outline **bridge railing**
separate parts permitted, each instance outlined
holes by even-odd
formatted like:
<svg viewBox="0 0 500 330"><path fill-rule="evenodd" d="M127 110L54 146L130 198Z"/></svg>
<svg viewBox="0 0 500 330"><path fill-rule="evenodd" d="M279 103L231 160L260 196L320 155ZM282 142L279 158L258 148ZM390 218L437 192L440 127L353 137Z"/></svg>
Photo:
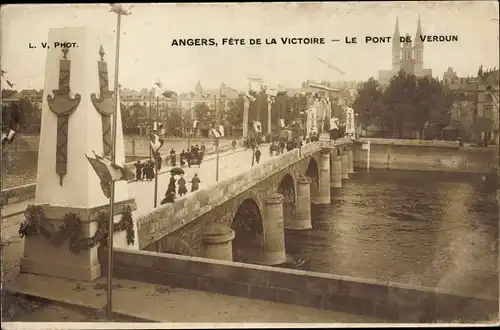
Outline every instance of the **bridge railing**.
<svg viewBox="0 0 500 330"><path fill-rule="evenodd" d="M157 241L165 236L189 223L218 206L251 188L267 178L318 151L326 145L320 142L315 142L304 145L301 150L295 149L280 155L273 157L267 161L257 165L246 171L235 176L219 182L206 188L187 195L178 199L173 203L163 205L153 210L149 213L138 217L137 223L139 240L139 248L141 249ZM341 141L331 145L340 145L349 143L349 141Z"/></svg>

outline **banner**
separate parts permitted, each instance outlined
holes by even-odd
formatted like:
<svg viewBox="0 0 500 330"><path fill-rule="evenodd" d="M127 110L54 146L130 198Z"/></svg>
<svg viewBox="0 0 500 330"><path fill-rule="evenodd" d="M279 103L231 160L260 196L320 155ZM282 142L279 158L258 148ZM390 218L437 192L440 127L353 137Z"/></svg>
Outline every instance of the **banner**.
<svg viewBox="0 0 500 330"><path fill-rule="evenodd" d="M251 76L246 78L249 79L249 91L254 91L258 93L262 90L263 79L261 77L255 76Z"/></svg>
<svg viewBox="0 0 500 330"><path fill-rule="evenodd" d="M193 123L193 129L196 129L198 125L198 121L196 120L194 120Z"/></svg>
<svg viewBox="0 0 500 330"><path fill-rule="evenodd" d="M259 121L255 121L254 120L253 125L255 132L261 133L262 131L262 127L260 122Z"/></svg>
<svg viewBox="0 0 500 330"><path fill-rule="evenodd" d="M352 108L348 107L345 109L346 117L346 134L355 134L355 124L354 111Z"/></svg>
<svg viewBox="0 0 500 330"><path fill-rule="evenodd" d="M274 97L276 97L278 93L277 92L276 90L271 89L267 89L266 92L267 95Z"/></svg>
<svg viewBox="0 0 500 330"><path fill-rule="evenodd" d="M280 127L282 128L286 127L285 119L280 119Z"/></svg>

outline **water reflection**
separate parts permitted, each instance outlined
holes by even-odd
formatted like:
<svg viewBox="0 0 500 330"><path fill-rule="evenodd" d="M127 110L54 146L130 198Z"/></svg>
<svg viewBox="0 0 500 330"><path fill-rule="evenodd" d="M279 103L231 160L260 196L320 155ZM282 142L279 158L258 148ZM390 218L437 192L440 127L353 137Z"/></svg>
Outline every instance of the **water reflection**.
<svg viewBox="0 0 500 330"><path fill-rule="evenodd" d="M304 259L306 263L300 268L315 271L397 282L435 286L466 294L480 290L489 295L498 293L498 203L494 192L484 188L480 175L384 170L357 173L339 189L332 189L332 205L312 205L313 229L305 231L286 231L286 250L295 260Z"/></svg>

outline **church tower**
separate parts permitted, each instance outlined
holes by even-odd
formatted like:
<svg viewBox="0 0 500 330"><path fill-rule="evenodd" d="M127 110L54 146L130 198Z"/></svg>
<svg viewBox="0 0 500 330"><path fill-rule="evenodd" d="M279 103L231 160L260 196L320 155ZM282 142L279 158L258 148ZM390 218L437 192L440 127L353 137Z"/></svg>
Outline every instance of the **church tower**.
<svg viewBox="0 0 500 330"><path fill-rule="evenodd" d="M194 92L201 95L202 93L203 95L203 89L201 85L200 81L198 81L194 89Z"/></svg>
<svg viewBox="0 0 500 330"><path fill-rule="evenodd" d="M422 32L420 16L419 15L417 26L417 30L416 35L414 41L414 46L415 72L418 73L422 71L423 69L423 56L424 46L422 40L421 41Z"/></svg>
<svg viewBox="0 0 500 330"><path fill-rule="evenodd" d="M403 69L406 73L410 74L414 74L414 64L413 53L412 42L410 41L408 42L404 42L403 45L401 54L402 56L401 65L401 69ZM409 40L409 34L406 35L406 40Z"/></svg>
<svg viewBox="0 0 500 330"><path fill-rule="evenodd" d="M401 44L400 39L399 24L398 17L395 25L395 29L392 42L392 71L395 73L399 72L401 68L400 61L401 63Z"/></svg>

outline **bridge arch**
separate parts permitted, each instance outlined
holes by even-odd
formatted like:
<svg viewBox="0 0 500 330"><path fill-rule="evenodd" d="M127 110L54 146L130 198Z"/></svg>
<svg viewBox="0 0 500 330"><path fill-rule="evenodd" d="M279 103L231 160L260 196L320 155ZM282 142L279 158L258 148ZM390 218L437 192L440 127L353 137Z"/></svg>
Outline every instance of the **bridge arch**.
<svg viewBox="0 0 500 330"><path fill-rule="evenodd" d="M277 192L284 196L283 205L283 214L285 222L291 220L294 215L296 199L295 189L295 185L293 177L287 173L283 177L278 186Z"/></svg>
<svg viewBox="0 0 500 330"><path fill-rule="evenodd" d="M233 252L233 260L237 262L245 262L250 263L258 261L260 254L263 241L263 225L261 212L257 203L253 198L247 198L240 204L235 213L231 227L235 232L235 237L232 242Z"/></svg>
<svg viewBox="0 0 500 330"><path fill-rule="evenodd" d="M308 164L308 166L306 172L306 176L310 178L311 180L310 192L311 196L311 202L313 202L314 203L319 195L319 175L318 164L314 158L311 158Z"/></svg>

